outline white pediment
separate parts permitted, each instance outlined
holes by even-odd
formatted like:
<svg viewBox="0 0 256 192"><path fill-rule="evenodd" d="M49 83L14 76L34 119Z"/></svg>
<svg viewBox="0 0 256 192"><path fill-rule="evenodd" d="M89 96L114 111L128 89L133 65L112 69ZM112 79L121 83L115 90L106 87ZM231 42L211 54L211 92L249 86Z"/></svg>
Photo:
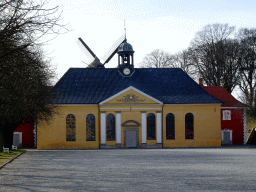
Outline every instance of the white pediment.
<svg viewBox="0 0 256 192"><path fill-rule="evenodd" d="M114 104L156 104L160 105L164 104L162 102L147 94L137 89L132 86L129 87L112 96L99 103L99 105Z"/></svg>

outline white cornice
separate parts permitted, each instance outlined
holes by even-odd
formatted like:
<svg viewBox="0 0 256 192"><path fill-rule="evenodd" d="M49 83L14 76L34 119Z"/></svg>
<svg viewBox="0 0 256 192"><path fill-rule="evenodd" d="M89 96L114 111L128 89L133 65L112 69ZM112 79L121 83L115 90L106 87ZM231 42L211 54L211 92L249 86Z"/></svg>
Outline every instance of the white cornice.
<svg viewBox="0 0 256 192"><path fill-rule="evenodd" d="M245 109L247 107L221 107L221 109Z"/></svg>
<svg viewBox="0 0 256 192"><path fill-rule="evenodd" d="M162 110L162 108L100 108L100 110L131 110L129 109L134 110Z"/></svg>
<svg viewBox="0 0 256 192"><path fill-rule="evenodd" d="M129 104L105 104L100 106L139 106L137 105L146 106L163 106L163 104L148 104L136 103L133 103Z"/></svg>

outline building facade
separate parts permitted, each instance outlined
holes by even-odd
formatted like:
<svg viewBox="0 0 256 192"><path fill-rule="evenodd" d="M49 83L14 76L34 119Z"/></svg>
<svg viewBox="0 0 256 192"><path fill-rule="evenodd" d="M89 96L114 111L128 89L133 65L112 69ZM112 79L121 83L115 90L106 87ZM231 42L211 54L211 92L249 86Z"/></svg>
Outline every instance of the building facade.
<svg viewBox="0 0 256 192"><path fill-rule="evenodd" d="M35 127L36 125L32 118L30 118L25 122L18 126L16 130L14 131L13 136L13 145L20 147L25 147L32 148L36 147L36 140Z"/></svg>
<svg viewBox="0 0 256 192"><path fill-rule="evenodd" d="M246 144L247 135L246 114L246 105L235 99L224 87L216 86L204 86L203 87L202 78L199 83L207 92L217 98L223 102L221 106L221 136L222 144L233 144L237 145Z"/></svg>
<svg viewBox="0 0 256 192"><path fill-rule="evenodd" d="M131 45L125 41L118 47L118 53L119 59L117 68L75 68L70 68L53 88L52 92L58 96L54 103L59 107L59 114L54 117L50 124L44 123L37 125L37 149L88 149L111 148L151 148L192 147L214 147L221 146L221 124L220 120L221 112L220 107L222 102L209 94L180 69L144 69L134 68L133 63L133 50Z"/></svg>

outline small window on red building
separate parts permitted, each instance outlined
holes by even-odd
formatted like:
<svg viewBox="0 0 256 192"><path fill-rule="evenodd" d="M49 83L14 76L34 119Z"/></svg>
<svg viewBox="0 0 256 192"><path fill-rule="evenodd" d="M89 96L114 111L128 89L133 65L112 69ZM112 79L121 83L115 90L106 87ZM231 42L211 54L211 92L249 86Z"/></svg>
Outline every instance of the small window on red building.
<svg viewBox="0 0 256 192"><path fill-rule="evenodd" d="M231 110L224 110L223 113L223 120L231 120Z"/></svg>

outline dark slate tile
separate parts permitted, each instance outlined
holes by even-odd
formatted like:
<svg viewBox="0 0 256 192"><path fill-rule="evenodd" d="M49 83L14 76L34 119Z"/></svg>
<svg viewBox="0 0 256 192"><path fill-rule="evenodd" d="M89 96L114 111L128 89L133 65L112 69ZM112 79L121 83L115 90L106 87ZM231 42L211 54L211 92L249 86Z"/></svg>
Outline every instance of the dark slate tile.
<svg viewBox="0 0 256 192"><path fill-rule="evenodd" d="M157 69L149 68L151 69L143 68L135 69L134 74L130 77L124 77L119 73L117 68L106 69L88 68L70 68L53 88L52 92L56 93L59 97L56 101L57 104L66 104L70 103L77 104L96 104L131 86L132 86L153 97L165 103L181 103L222 103L217 99L210 95L195 82L184 72L180 69L173 69L167 68Z"/></svg>

